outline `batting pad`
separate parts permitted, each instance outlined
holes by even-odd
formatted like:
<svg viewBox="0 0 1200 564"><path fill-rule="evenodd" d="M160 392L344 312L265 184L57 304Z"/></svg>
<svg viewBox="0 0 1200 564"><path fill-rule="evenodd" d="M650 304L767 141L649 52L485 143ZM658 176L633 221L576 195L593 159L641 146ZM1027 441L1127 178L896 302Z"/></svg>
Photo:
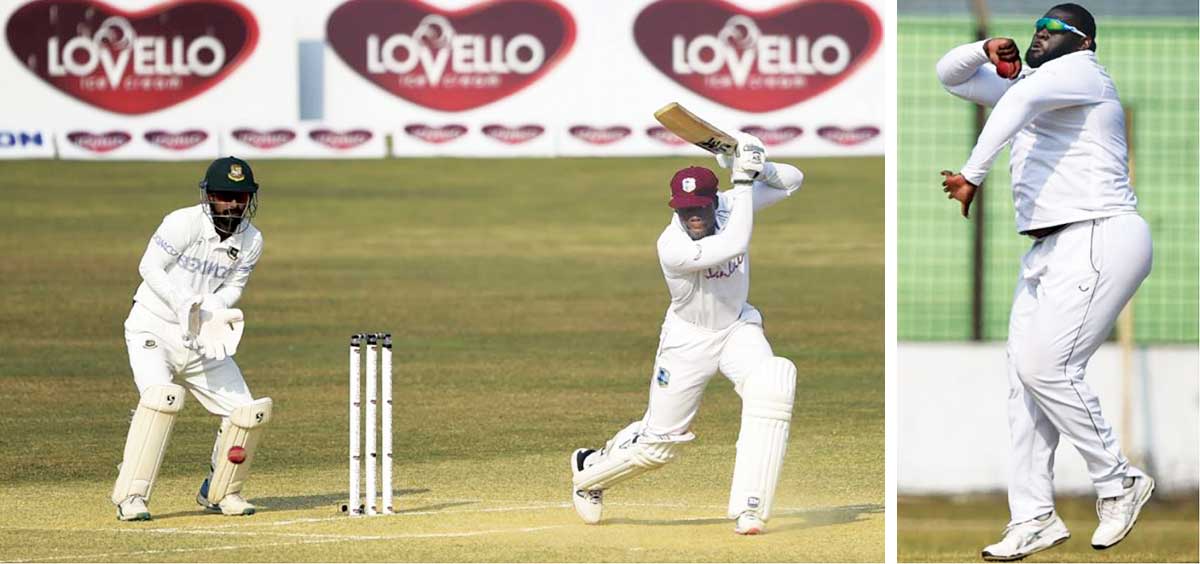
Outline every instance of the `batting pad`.
<svg viewBox="0 0 1200 564"><path fill-rule="evenodd" d="M743 410L727 517L733 519L746 510L755 511L763 521L769 518L774 494L786 452L795 393L796 369L792 362L785 358L775 357L764 362L744 383L742 392Z"/></svg>
<svg viewBox="0 0 1200 564"><path fill-rule="evenodd" d="M207 496L209 503L217 504L228 495L241 492L244 481L248 475L262 429L270 420L273 403L270 398L263 398L234 409L228 419L228 426L223 426L214 469ZM244 459L239 465L229 461L228 452L234 447L241 447L244 451Z"/></svg>
<svg viewBox="0 0 1200 564"><path fill-rule="evenodd" d="M681 440L657 440L652 443L650 438L637 432L641 422L635 422L618 432L606 445L599 461L574 474L574 488L585 490L602 490L662 466L674 459L677 444L695 437L689 434Z"/></svg>
<svg viewBox="0 0 1200 564"><path fill-rule="evenodd" d="M133 495L141 496L148 500L165 452L177 413L182 409L186 392L182 387L174 384L151 385L142 393L132 419L117 480L110 500L116 505Z"/></svg>

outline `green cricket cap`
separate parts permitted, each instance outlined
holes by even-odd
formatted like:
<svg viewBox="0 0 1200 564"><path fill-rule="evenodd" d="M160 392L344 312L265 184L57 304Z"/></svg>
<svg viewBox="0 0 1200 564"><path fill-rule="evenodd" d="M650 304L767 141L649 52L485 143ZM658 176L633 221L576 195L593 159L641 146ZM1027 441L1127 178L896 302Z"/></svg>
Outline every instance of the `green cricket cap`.
<svg viewBox="0 0 1200 564"><path fill-rule="evenodd" d="M255 181L251 167L245 160L230 156L214 160L209 166L199 187L208 191L247 192L252 193L257 192L259 186Z"/></svg>

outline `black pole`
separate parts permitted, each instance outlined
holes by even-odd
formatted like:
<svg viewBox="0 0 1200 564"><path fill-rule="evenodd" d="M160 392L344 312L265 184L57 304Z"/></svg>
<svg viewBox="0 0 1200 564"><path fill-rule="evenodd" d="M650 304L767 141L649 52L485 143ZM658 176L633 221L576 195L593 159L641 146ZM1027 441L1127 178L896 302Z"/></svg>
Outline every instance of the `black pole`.
<svg viewBox="0 0 1200 564"><path fill-rule="evenodd" d="M984 281L985 217L985 191L982 181L977 190L973 207L975 211L973 217L972 285L971 308L972 340L979 341L983 340L983 318L984 314L983 303ZM988 39L987 12L986 0L975 0L972 5L976 18L976 33L977 41ZM979 137L986 122L986 113L983 106L977 105L975 109L975 140Z"/></svg>

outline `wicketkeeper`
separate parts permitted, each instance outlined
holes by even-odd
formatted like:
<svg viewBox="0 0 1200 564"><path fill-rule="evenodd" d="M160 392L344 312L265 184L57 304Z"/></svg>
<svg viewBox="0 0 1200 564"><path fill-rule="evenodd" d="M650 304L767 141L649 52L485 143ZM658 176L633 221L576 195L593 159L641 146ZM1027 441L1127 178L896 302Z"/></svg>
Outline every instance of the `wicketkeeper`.
<svg viewBox="0 0 1200 564"><path fill-rule="evenodd" d="M692 166L678 171L670 182L673 217L657 241L660 263L671 295L650 380L649 406L642 419L622 428L601 450L578 449L571 455L573 506L586 523L598 523L602 516L604 491L621 482L664 465L675 457L679 445L696 437L690 430L707 382L719 371L732 381L744 404L727 517L736 520L735 533L755 535L764 531L786 451L796 383L796 368L790 360L775 356L764 335L761 314L747 302L749 286L749 247L755 212L786 198L801 187L804 174L790 165L767 162L763 143L755 137L738 133L735 157L717 156L719 166L732 169L733 189L718 193L718 179L710 169Z"/></svg>
<svg viewBox="0 0 1200 564"><path fill-rule="evenodd" d="M210 412L221 417L208 478L203 481L197 500L206 510L231 515L252 515L256 509L241 496L261 430L270 420L272 403L269 398L254 400L233 357L244 327L242 311L234 308L263 250L263 237L251 222L256 209L258 186L248 162L228 156L212 162L200 184L202 195L201 203L169 213L153 235L138 267L143 280L135 293L133 306L125 323L125 339L140 400L133 415L120 470L111 498L120 521L150 520L147 506L175 419L184 404L185 388Z"/></svg>

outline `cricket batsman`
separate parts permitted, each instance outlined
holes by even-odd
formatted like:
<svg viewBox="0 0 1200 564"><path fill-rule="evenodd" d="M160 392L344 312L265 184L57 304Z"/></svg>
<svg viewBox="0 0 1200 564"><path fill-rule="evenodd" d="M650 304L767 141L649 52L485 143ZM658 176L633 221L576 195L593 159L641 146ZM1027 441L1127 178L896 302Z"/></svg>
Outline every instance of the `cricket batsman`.
<svg viewBox="0 0 1200 564"><path fill-rule="evenodd" d="M670 181L672 218L657 242L658 256L671 298L662 328L650 384L649 405L642 419L622 429L601 449L577 449L570 458L573 477L572 497L577 514L589 525L601 521L604 492L619 483L664 465L675 457L679 445L695 438L689 427L697 413L706 383L719 371L731 380L744 403L728 512L738 534L752 535L764 532L786 450L796 384L796 368L790 360L775 356L763 333L762 315L747 302L750 275L749 248L755 213L790 196L802 186L803 174L791 165L768 162L762 141L738 132L735 155L716 157L721 168L731 168L733 189L718 193L718 179L710 169L692 166L678 171Z"/></svg>
<svg viewBox="0 0 1200 564"><path fill-rule="evenodd" d="M1022 73L1018 48L1011 38L994 38L954 48L937 63L938 78L950 93L993 109L967 162L958 174L943 170L945 192L960 203L963 216L1001 149L1011 143L1011 173L1017 232L1032 238L1032 247L1023 257L1010 318L1007 346L1009 371L1010 474L1008 496L1011 518L1000 541L981 550L984 560L1013 561L1064 542L1071 535L1053 505L1053 467L1059 436L1066 436L1083 457L1096 490L1099 524L1090 540L1094 549L1110 548L1128 535L1154 488L1154 480L1130 464L1084 375L1089 359L1109 334L1117 317L1151 270L1152 244L1148 225L1138 213L1128 174L1124 113L1113 81L1095 57L1097 28L1093 16L1082 6L1067 3L1055 6L1035 22L1035 33L1025 54L1026 69ZM997 65L1014 72L1012 80L998 75Z"/></svg>
<svg viewBox="0 0 1200 564"><path fill-rule="evenodd" d="M142 279L124 326L129 359L140 398L132 418L118 475L111 497L121 521L150 520L147 504L176 418L188 389L209 412L222 418L213 450L209 476L203 483L196 501L206 510L227 515L251 515L256 509L241 496L261 430L270 421L272 402L269 398L253 399L234 357L244 326L242 311L234 309L263 250L263 237L251 222L256 209L258 187L249 164L233 156L212 161L201 183L201 203L169 213L153 235L138 266Z"/></svg>

